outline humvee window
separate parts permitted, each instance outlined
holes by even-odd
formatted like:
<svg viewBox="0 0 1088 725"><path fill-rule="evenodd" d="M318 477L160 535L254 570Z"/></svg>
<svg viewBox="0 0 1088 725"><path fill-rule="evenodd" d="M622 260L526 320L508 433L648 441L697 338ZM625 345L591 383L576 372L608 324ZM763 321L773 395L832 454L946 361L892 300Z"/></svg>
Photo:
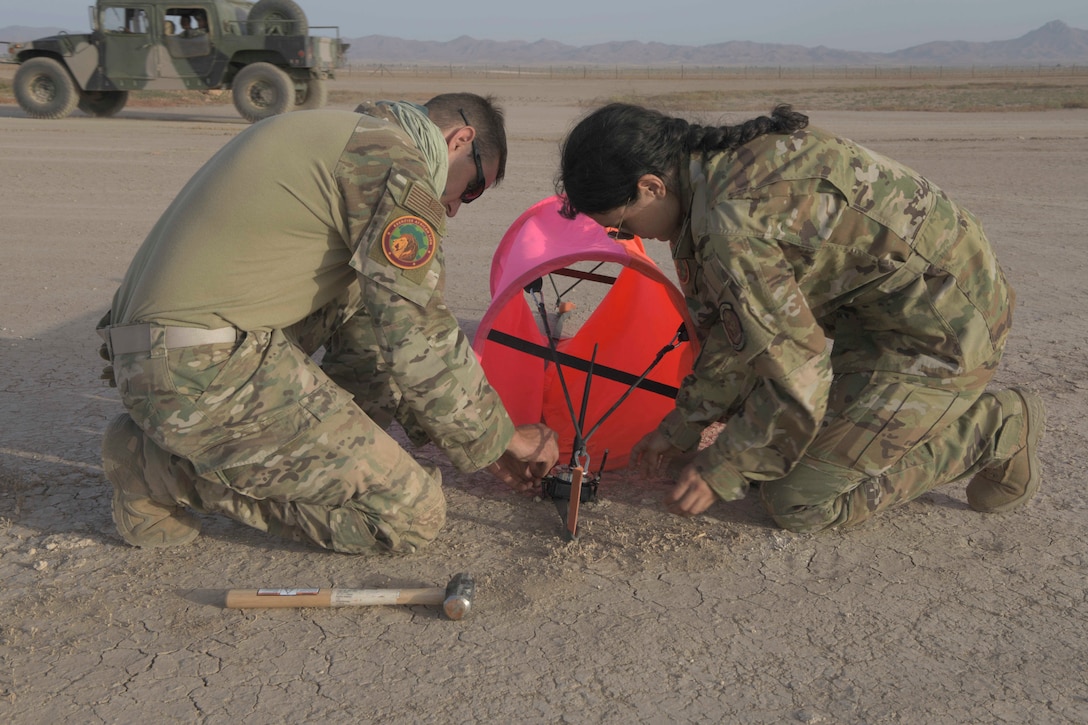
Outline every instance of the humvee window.
<svg viewBox="0 0 1088 725"><path fill-rule="evenodd" d="M172 58L198 58L212 54L211 40L208 34L208 25L207 14L203 9L181 8L167 8L164 13L166 23L178 29L174 34L169 34L162 40Z"/></svg>
<svg viewBox="0 0 1088 725"><path fill-rule="evenodd" d="M204 9L182 8L167 8L164 12L165 21L175 28L175 34L185 38L197 37L208 33L208 20L207 13Z"/></svg>
<svg viewBox="0 0 1088 725"><path fill-rule="evenodd" d="M150 25L147 10L140 8L129 8L107 7L102 10L102 26L108 32L114 32L134 34L149 34Z"/></svg>

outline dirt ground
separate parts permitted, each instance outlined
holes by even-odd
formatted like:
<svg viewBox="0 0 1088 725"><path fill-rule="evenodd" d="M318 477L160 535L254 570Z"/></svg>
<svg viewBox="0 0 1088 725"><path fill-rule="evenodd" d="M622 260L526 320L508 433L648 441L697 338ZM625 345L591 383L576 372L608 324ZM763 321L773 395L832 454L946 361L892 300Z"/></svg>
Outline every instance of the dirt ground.
<svg viewBox="0 0 1088 725"><path fill-rule="evenodd" d="M667 515L660 504L666 483L623 472L605 475L601 501L583 508L581 540L564 542L553 504L519 497L484 475L458 475L433 447L417 453L442 465L449 505L448 527L434 546L412 557L351 558L281 541L223 519L205 517L203 535L187 549L166 552L131 549L120 540L110 518L110 489L100 469L99 441L108 420L121 409L116 392L100 383L95 325L144 235L193 171L245 126L229 106L126 109L115 119L32 120L8 103L0 108L0 718L7 722L426 722L1055 723L1088 721L1088 554L1088 503L1084 494L1088 444L1088 289L1082 278L1088 266L1088 110L1003 114L813 112L812 120L921 170L980 216L1019 295L1014 328L997 384L1021 383L1041 393L1049 408L1043 489L1026 509L1010 515L979 515L966 506L962 485L937 490L852 532L797 535L776 529L754 499L718 505L691 521ZM451 305L471 333L487 307L490 254L511 220L551 191L559 140L587 102L619 90L611 84L483 81L455 84L368 77L336 82L364 98L421 98L452 89L495 93L508 110L511 150L507 181L452 220L447 242ZM236 610L223 607L226 589L267 587L410 587L442 585L459 570L476 576L479 597L471 617L452 623L432 607Z"/></svg>

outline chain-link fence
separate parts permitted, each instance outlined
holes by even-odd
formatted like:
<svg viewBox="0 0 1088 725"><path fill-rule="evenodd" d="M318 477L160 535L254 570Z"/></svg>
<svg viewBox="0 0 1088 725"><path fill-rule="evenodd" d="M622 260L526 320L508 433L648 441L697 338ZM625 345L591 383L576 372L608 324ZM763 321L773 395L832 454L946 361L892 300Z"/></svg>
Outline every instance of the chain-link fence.
<svg viewBox="0 0 1088 725"><path fill-rule="evenodd" d="M386 64L350 62L341 71L351 75L367 74L409 78L503 79L596 80L724 80L807 79L948 80L1029 78L1034 79L1080 77L1088 76L1088 65L974 66L818 66L800 67L778 66L742 66L712 67L708 66L560 65L533 66L527 65Z"/></svg>

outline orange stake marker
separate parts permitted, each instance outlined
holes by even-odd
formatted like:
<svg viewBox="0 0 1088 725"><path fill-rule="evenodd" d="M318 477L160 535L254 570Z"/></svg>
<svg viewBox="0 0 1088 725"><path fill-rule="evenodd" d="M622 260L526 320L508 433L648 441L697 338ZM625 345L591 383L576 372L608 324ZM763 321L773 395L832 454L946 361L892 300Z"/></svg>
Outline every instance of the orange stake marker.
<svg viewBox="0 0 1088 725"><path fill-rule="evenodd" d="M568 508L567 525L567 538L572 540L577 538L577 529L578 515L582 484L584 472L580 465L573 468L571 472L572 473L569 504Z"/></svg>

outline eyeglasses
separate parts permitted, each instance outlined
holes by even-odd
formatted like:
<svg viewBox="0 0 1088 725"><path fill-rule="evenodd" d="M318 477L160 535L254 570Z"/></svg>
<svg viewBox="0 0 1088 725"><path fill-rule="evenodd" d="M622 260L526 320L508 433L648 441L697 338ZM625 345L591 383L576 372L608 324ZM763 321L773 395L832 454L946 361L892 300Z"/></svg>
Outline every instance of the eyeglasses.
<svg viewBox="0 0 1088 725"><path fill-rule="evenodd" d="M623 207L619 222L613 227L607 230L607 236L613 239L620 240L626 240L633 239L635 235L623 229L623 222L626 216L626 212L632 202L628 201Z"/></svg>
<svg viewBox="0 0 1088 725"><path fill-rule="evenodd" d="M476 168L476 179L468 185L460 197L462 204L468 204L480 197L486 189L486 179L483 168L481 157L474 138L471 144L471 150ZM467 127L471 125L468 120L462 109L458 111Z"/></svg>

